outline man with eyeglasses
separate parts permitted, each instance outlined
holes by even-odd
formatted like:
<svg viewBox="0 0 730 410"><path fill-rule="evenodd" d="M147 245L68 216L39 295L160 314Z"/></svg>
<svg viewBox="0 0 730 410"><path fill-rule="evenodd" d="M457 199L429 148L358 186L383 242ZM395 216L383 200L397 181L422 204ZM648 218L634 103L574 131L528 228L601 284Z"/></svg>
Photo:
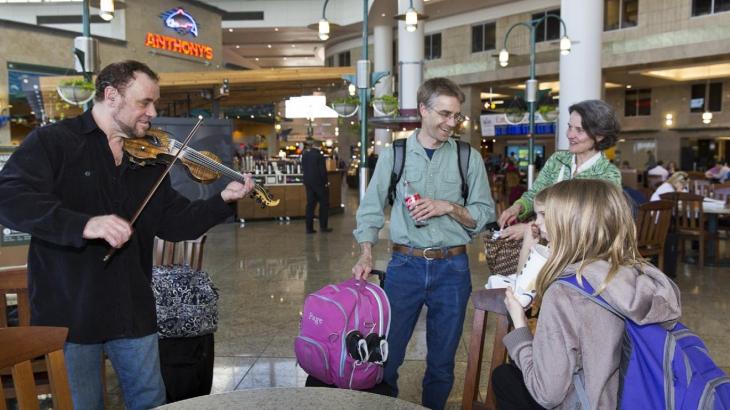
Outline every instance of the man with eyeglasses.
<svg viewBox="0 0 730 410"><path fill-rule="evenodd" d="M465 201L461 194L461 180L458 162L458 145L451 135L464 118L460 111L465 96L456 84L446 78L433 78L422 84L417 93L418 111L421 118L421 128L412 133L406 141L404 170L396 189L390 217L390 238L393 243L391 260L388 266L385 287L391 306L391 324L388 338L389 356L385 366L384 381L390 385L397 397L398 369L404 360L406 349L423 306L427 306L427 366L423 382L422 405L434 409L444 408L453 384L454 359L462 331L467 302L471 292L471 281L466 245L486 224L495 220L494 206L484 166L477 151L472 147L466 178L470 193ZM361 256L351 271L356 279L366 279L373 268L372 249L385 222L384 208L388 203L388 193L394 161L394 150L385 148L381 153L371 181L357 212L357 227L353 233L361 248ZM407 188L420 193L420 198L406 205ZM416 221L426 224L418 227Z"/></svg>

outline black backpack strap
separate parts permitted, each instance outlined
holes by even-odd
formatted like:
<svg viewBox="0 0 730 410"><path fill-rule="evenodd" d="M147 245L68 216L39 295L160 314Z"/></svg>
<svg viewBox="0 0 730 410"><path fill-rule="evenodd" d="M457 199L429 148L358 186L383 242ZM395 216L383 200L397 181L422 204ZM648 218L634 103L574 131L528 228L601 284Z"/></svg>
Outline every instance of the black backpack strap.
<svg viewBox="0 0 730 410"><path fill-rule="evenodd" d="M388 190L388 200L390 205L392 206L395 200L396 186L402 175L404 167L406 151L406 143L407 139L398 139L393 142L392 147L393 145L394 155L393 168L391 174L390 184Z"/></svg>
<svg viewBox="0 0 730 410"><path fill-rule="evenodd" d="M458 159L459 171L461 179L461 190L462 196L464 200L464 206L466 206L469 193L469 188L467 180L470 155L471 151L471 147L468 143L461 141L457 141L458 149Z"/></svg>

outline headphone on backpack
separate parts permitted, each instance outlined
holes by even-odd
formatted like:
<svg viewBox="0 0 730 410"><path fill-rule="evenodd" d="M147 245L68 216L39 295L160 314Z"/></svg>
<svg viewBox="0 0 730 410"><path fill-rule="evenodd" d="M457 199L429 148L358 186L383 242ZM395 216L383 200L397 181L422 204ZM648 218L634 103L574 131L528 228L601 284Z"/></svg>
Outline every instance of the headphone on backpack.
<svg viewBox="0 0 730 410"><path fill-rule="evenodd" d="M371 333L364 337L358 330L351 330L346 337L346 345L348 353L352 358L361 362L371 362L381 364L387 360L388 354L388 344L384 336L380 336L376 333Z"/></svg>

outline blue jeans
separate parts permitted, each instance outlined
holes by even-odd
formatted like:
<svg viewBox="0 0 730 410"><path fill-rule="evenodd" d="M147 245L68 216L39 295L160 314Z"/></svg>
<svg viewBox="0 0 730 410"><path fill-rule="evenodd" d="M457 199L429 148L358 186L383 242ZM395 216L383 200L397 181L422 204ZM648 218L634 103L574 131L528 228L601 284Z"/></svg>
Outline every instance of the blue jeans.
<svg viewBox="0 0 730 410"><path fill-rule="evenodd" d="M104 410L104 400L101 380L102 364L102 351L110 359L116 372L123 395L126 408L132 410L153 408L165 403L165 387L161 376L157 333L139 338L118 339L96 344L87 344L65 343L64 354L72 397L75 409L90 410Z"/></svg>
<svg viewBox="0 0 730 410"><path fill-rule="evenodd" d="M398 378L398 369L403 362L407 345L411 337L423 305L427 305L427 347L426 370L423 381L422 405L434 409L443 409L452 388L454 377L455 354L461 337L466 308L471 291L471 279L467 255L463 254L445 259L427 260L422 257L410 256L394 252L388 266L385 287L391 306L391 324L388 337L389 357L385 364L384 379L393 389L394 395L398 394L397 382Z"/></svg>

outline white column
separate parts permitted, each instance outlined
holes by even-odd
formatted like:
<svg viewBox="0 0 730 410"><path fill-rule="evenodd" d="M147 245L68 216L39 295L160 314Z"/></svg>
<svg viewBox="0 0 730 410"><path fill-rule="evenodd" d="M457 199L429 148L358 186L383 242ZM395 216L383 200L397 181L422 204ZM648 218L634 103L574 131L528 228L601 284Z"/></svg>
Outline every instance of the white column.
<svg viewBox="0 0 730 410"><path fill-rule="evenodd" d="M374 72L387 71L392 74L382 78L375 85L375 90L374 95L377 97L387 94L393 94L392 86L393 72L393 30L392 26L386 25L379 25L374 27L373 32L374 56ZM390 131L386 129L376 129L374 137L375 142L374 151L378 156L386 143L390 143L392 140Z"/></svg>
<svg viewBox="0 0 730 410"><path fill-rule="evenodd" d="M417 115L417 90L423 80L424 38L424 23L419 21L417 28L414 32L407 32L404 20L398 20L398 51L399 79L399 102L401 115ZM410 6L410 0L398 0L398 14L404 14ZM422 13L424 9L422 0L413 0L413 7L417 12Z"/></svg>
<svg viewBox="0 0 730 410"><path fill-rule="evenodd" d="M600 99L602 94L602 64L603 2L578 0L561 0L561 17L565 23L568 35L574 43L570 54L560 57L560 94L559 107L560 111L558 135L555 148L563 150L569 148L566 134L569 117L568 108L572 104L589 99Z"/></svg>

